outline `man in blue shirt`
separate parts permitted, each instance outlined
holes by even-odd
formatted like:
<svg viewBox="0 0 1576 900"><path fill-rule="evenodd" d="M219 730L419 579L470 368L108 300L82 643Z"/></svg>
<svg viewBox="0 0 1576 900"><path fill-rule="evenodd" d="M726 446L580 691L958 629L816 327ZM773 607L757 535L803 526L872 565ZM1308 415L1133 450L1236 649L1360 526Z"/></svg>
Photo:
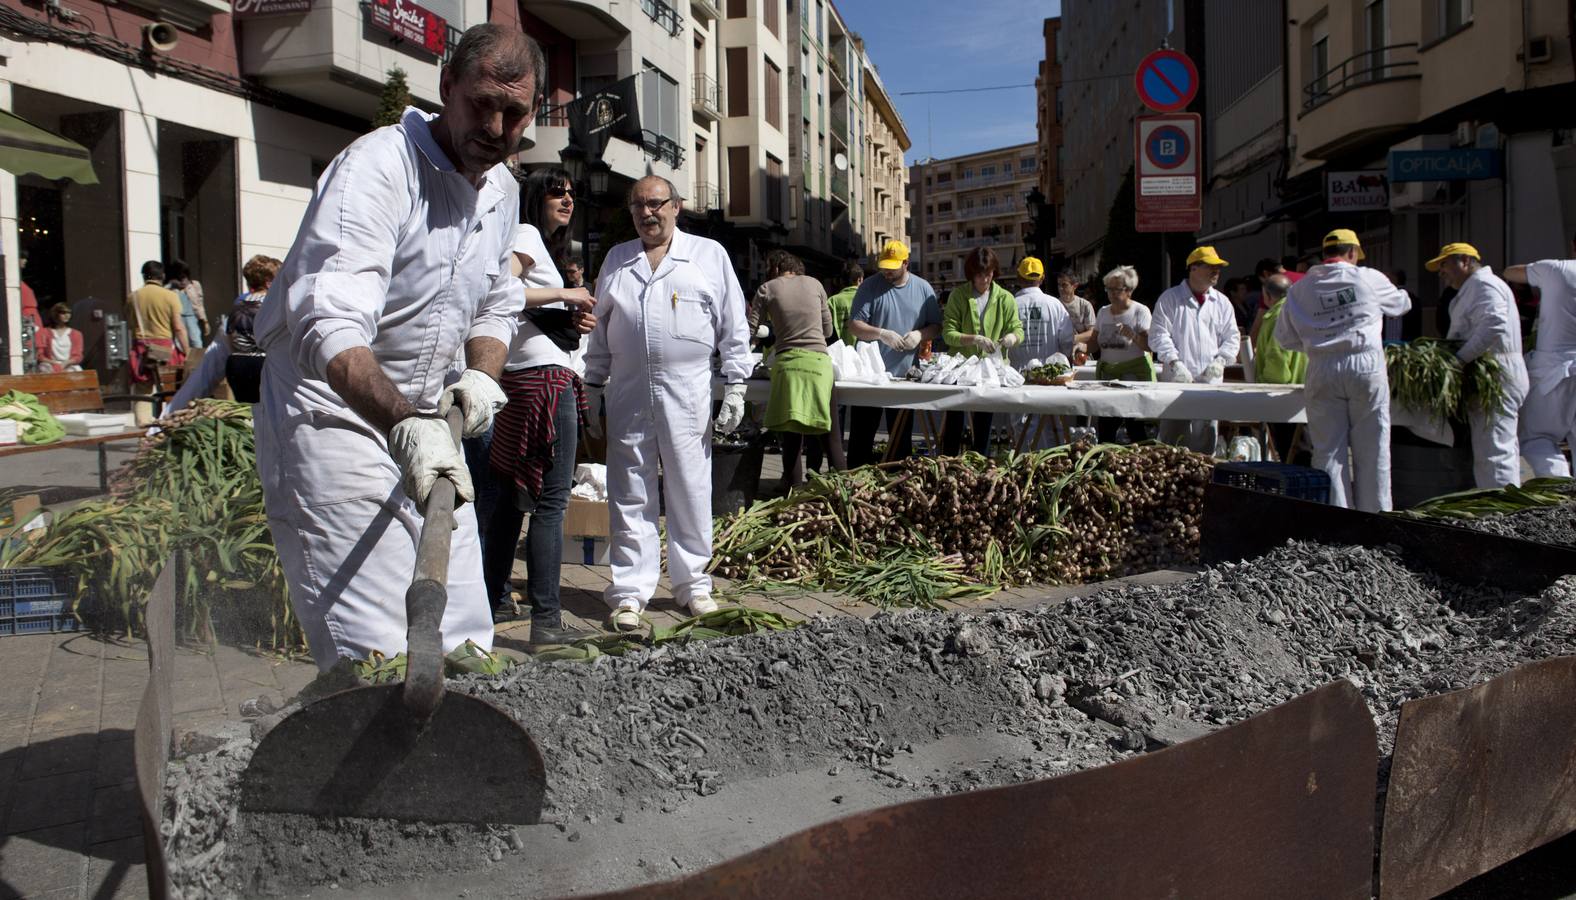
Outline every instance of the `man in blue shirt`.
<svg viewBox="0 0 1576 900"><path fill-rule="evenodd" d="M853 336L859 340L878 342L889 375L900 378L913 366L918 347L939 335L942 317L937 295L927 280L908 272L909 249L903 242L887 241L879 256L877 266L882 277L864 280L854 297L848 327ZM880 409L855 407L850 412L849 466L854 467L874 462L873 445L881 414ZM887 420L894 460L904 458L911 453L912 416L906 417L906 424L900 429L896 427L897 410L887 410Z"/></svg>

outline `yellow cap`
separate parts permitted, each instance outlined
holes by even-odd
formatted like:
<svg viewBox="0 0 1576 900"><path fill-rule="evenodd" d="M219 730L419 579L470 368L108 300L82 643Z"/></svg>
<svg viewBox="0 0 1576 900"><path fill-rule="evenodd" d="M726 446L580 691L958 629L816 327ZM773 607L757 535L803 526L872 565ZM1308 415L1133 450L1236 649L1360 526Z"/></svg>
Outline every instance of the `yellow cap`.
<svg viewBox="0 0 1576 900"><path fill-rule="evenodd" d="M894 270L900 268L903 262L908 261L910 253L907 245L900 241L890 240L884 244L880 253L877 264L878 268L888 270Z"/></svg>
<svg viewBox="0 0 1576 900"><path fill-rule="evenodd" d="M1043 264L1038 258L1031 256L1026 256L1019 263L1017 267L1017 274L1024 279L1044 277L1045 272Z"/></svg>
<svg viewBox="0 0 1576 900"><path fill-rule="evenodd" d="M1467 256L1481 261L1481 257L1478 251L1470 244L1458 242L1446 244L1437 256L1426 263L1425 268L1430 272L1437 272L1442 262L1449 257L1459 255Z"/></svg>
<svg viewBox="0 0 1576 900"><path fill-rule="evenodd" d="M1363 250L1355 232L1350 229L1334 229L1325 235L1322 242L1322 248L1327 249L1334 245L1352 245L1358 248L1357 259L1361 261L1367 257Z"/></svg>
<svg viewBox="0 0 1576 900"><path fill-rule="evenodd" d="M1201 246L1190 253L1187 259L1187 265L1202 264L1213 266L1229 266L1228 262L1219 257L1213 246Z"/></svg>

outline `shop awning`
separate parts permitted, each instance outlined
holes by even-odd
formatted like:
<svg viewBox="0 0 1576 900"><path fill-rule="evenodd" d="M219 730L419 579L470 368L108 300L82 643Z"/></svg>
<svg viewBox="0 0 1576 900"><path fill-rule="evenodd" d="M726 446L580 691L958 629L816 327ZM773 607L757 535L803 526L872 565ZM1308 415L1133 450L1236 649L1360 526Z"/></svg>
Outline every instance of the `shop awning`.
<svg viewBox="0 0 1576 900"><path fill-rule="evenodd" d="M17 175L34 174L50 179L70 179L80 184L88 185L97 184L98 180L93 170L89 150L68 138L50 132L4 110L0 110L0 168Z"/></svg>

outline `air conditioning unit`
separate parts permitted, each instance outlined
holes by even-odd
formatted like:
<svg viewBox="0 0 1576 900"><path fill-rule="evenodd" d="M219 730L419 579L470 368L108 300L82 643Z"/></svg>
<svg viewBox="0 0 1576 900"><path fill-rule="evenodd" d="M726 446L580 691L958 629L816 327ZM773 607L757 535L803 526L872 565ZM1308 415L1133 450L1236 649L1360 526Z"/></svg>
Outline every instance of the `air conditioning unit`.
<svg viewBox="0 0 1576 900"><path fill-rule="evenodd" d="M1472 122L1461 122L1456 127L1452 135L1452 146L1465 147L1474 145L1476 135L1476 125Z"/></svg>
<svg viewBox="0 0 1576 900"><path fill-rule="evenodd" d="M1530 64L1537 64L1546 63L1552 61L1554 43L1551 37L1544 35L1529 38L1525 54L1525 61Z"/></svg>

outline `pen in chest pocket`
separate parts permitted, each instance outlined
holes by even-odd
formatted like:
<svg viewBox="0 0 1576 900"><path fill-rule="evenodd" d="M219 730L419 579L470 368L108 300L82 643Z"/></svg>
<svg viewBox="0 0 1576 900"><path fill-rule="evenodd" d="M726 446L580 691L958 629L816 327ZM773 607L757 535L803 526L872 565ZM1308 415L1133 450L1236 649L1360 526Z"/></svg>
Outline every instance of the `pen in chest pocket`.
<svg viewBox="0 0 1576 900"><path fill-rule="evenodd" d="M671 296L670 302L673 309L676 310L677 296L676 290L674 291Z"/></svg>

